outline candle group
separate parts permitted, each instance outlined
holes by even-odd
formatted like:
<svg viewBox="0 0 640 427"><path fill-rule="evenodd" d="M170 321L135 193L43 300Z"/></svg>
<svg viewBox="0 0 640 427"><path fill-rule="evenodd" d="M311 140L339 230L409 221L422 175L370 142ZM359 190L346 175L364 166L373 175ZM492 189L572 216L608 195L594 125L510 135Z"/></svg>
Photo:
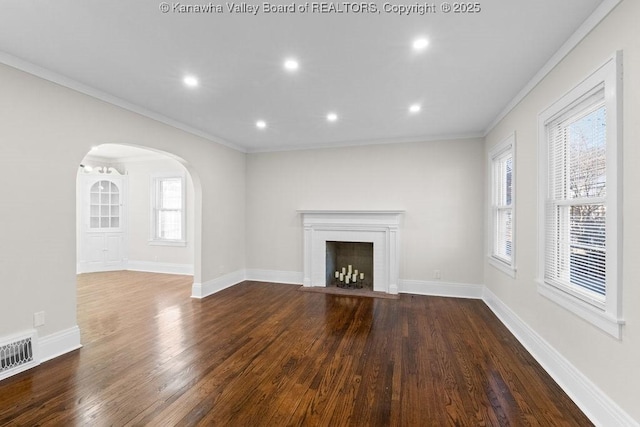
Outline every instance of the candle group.
<svg viewBox="0 0 640 427"><path fill-rule="evenodd" d="M356 268L355 270L351 264L346 267L344 267L340 270L335 270L334 277L345 284L356 283L359 279L361 282L364 278L364 272L359 272Z"/></svg>

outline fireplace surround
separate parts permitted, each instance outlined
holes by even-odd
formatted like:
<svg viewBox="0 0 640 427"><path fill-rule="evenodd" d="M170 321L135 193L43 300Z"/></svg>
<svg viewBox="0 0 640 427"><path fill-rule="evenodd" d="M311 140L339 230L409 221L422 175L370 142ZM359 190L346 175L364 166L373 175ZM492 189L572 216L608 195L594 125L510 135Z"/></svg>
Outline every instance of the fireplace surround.
<svg viewBox="0 0 640 427"><path fill-rule="evenodd" d="M373 290L393 294L398 294L400 235L401 218L404 212L399 210L298 210L302 217L304 241L304 272L303 285L307 287L327 287L326 266L326 249L327 241L346 242L368 242L373 243Z"/></svg>

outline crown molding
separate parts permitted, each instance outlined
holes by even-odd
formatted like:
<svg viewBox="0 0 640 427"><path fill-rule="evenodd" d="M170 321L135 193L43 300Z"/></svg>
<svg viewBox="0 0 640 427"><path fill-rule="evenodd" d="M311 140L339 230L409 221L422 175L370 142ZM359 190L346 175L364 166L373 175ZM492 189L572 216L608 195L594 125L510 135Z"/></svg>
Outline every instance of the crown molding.
<svg viewBox="0 0 640 427"><path fill-rule="evenodd" d="M70 89L151 119L207 140L227 147L240 152L246 153L246 150L240 146L165 116L161 114L145 108L120 98L101 91L70 78L39 66L7 53L0 51L0 63Z"/></svg>
<svg viewBox="0 0 640 427"><path fill-rule="evenodd" d="M549 60L505 107L502 111L491 123L484 132L483 135L485 137L534 89L583 39L623 0L604 0L595 10L580 26Z"/></svg>

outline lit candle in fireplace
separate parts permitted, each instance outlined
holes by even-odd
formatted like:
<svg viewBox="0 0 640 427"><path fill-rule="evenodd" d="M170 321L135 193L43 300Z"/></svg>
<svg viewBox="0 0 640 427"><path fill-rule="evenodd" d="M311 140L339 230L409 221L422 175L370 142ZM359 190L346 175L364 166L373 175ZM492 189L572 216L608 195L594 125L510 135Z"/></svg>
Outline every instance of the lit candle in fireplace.
<svg viewBox="0 0 640 427"><path fill-rule="evenodd" d="M352 277L352 281L355 283L357 280L357 274L354 273Z"/></svg>
<svg viewBox="0 0 640 427"><path fill-rule="evenodd" d="M342 274L346 274L346 269L344 266L342 269Z"/></svg>
<svg viewBox="0 0 640 427"><path fill-rule="evenodd" d="M339 276L339 272L337 271L335 271L335 278L338 278Z"/></svg>
<svg viewBox="0 0 640 427"><path fill-rule="evenodd" d="M364 273L360 273L360 280L363 280L364 278Z"/></svg>

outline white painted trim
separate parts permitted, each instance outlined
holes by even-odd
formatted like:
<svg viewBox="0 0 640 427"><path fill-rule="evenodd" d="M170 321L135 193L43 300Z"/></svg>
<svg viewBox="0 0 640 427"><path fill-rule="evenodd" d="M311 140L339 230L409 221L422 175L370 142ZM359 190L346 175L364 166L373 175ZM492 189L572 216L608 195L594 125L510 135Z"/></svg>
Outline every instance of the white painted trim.
<svg viewBox="0 0 640 427"><path fill-rule="evenodd" d="M312 150L329 149L351 147L369 146L374 145L401 144L448 141L485 138L484 132L472 132L474 133L454 134L426 135L404 138L388 138L348 140L336 141L328 143L322 143L302 145L292 145L273 147L247 148L246 152L250 154L257 153L279 152L290 151Z"/></svg>
<svg viewBox="0 0 640 427"><path fill-rule="evenodd" d="M537 280L539 293L618 339L621 339L624 320L622 316L622 257L618 255L622 253L622 142L622 51L617 51L603 64L538 115L538 253ZM566 285L547 282L545 276L546 211L549 168L548 163L548 143L546 133L547 126L563 114L574 109L576 102L596 93L603 84L607 119L606 135L607 191L605 205L607 210L606 223L606 246L607 250L606 271L606 296L604 303L585 293L575 291Z"/></svg>
<svg viewBox="0 0 640 427"><path fill-rule="evenodd" d="M481 299L483 294L483 285L475 284L449 283L450 282L433 281L411 280L401 279L399 282L399 292L419 295L449 297L458 298Z"/></svg>
<svg viewBox="0 0 640 427"><path fill-rule="evenodd" d="M500 260L495 258L491 255L487 255L487 262L493 267L501 271L510 277L515 279L516 275L516 268L505 263Z"/></svg>
<svg viewBox="0 0 640 427"><path fill-rule="evenodd" d="M82 347L80 330L77 325L72 327L43 337L39 339L39 346L41 357L40 361L41 363L55 358L67 353L73 351Z"/></svg>
<svg viewBox="0 0 640 427"><path fill-rule="evenodd" d="M517 175L518 171L516 149L516 132L514 131L499 143L492 147L489 151L487 161L487 171L489 171L487 182L488 185L487 192L488 199L487 204L487 243L486 247L489 264L515 279L516 273L517 237L517 214L516 210L517 194ZM494 163L497 158L506 152L510 152L512 157L512 190L511 195L512 229L512 251L510 264L493 255L494 248L496 229L494 222L494 208L493 208L495 196L494 167Z"/></svg>
<svg viewBox="0 0 640 427"><path fill-rule="evenodd" d="M578 297L564 291L543 281L538 280L537 290L543 296L551 300L565 309L582 318L603 331L617 339L622 339L622 331L625 321L611 316L603 310Z"/></svg>
<svg viewBox="0 0 640 427"><path fill-rule="evenodd" d="M366 242L373 243L374 270L373 275L374 279L373 290L394 294L398 293L399 268L400 256L400 234L401 222L404 211L400 210L298 210L302 217L303 227L303 250L304 286L326 286L326 246L328 241L355 242Z"/></svg>
<svg viewBox="0 0 640 427"><path fill-rule="evenodd" d="M235 285L245 280L245 270L243 269L219 277L208 281L202 284L194 282L192 286L192 298L201 299L227 288Z"/></svg>
<svg viewBox="0 0 640 427"><path fill-rule="evenodd" d="M128 260L127 270L169 274L194 275L194 269L193 264L184 264L170 263L147 261Z"/></svg>
<svg viewBox="0 0 640 427"><path fill-rule="evenodd" d="M553 347L523 321L505 304L485 286L483 299L485 303L545 370L558 384L594 424L601 426L632 426L636 427L640 425Z"/></svg>
<svg viewBox="0 0 640 427"><path fill-rule="evenodd" d="M149 245L185 247L187 231L186 175L184 171L179 172L155 172L150 175L149 192L150 196L149 211L149 238L148 243ZM180 208L181 226L181 234L180 239L174 240L165 239L158 237L158 230L157 211L160 210L159 204L160 198L160 184L166 180L176 180L177 178L180 182L181 192L181 204Z"/></svg>
<svg viewBox="0 0 640 427"><path fill-rule="evenodd" d="M621 0L604 0L596 9L581 25L572 35L549 60L520 91L486 129L484 132L485 137L548 75L598 24L619 4Z"/></svg>
<svg viewBox="0 0 640 427"><path fill-rule="evenodd" d="M106 266L98 267L88 262L79 262L77 265L77 272L78 274L98 272L116 271L127 270L128 268L128 263L125 259L124 261L110 265Z"/></svg>
<svg viewBox="0 0 640 427"><path fill-rule="evenodd" d="M240 146L180 122L117 97L81 83L68 77L54 72L4 52L0 52L0 63L1 63L73 90L124 109L141 115L151 119L213 142L230 148L240 152L246 153L246 150Z"/></svg>
<svg viewBox="0 0 640 427"><path fill-rule="evenodd" d="M246 269L245 279L248 280L275 283L293 284L302 285L303 281L303 272L270 270L256 269Z"/></svg>

